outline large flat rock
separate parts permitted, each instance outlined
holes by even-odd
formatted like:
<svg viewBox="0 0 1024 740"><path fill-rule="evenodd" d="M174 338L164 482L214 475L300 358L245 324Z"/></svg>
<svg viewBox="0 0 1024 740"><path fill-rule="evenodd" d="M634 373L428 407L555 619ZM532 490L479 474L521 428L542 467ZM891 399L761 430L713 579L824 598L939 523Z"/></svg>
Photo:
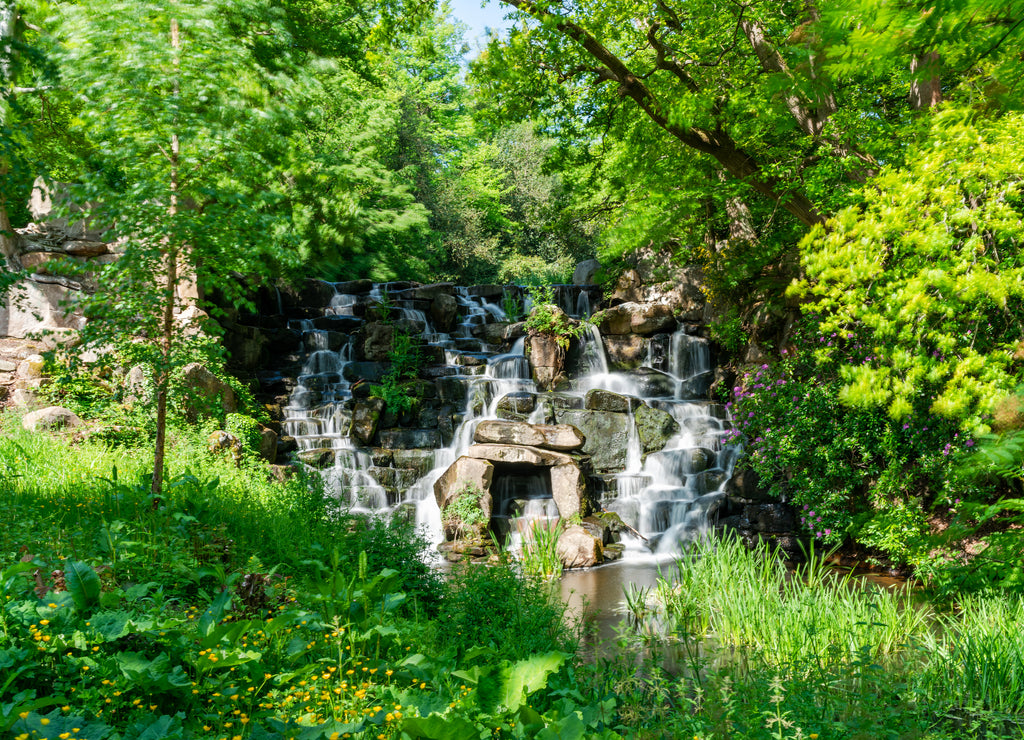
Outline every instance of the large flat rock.
<svg viewBox="0 0 1024 740"><path fill-rule="evenodd" d="M529 446L558 451L572 451L582 448L585 442L585 436L576 428L568 424L548 425L538 425L514 421L487 420L481 423L475 431L474 441L478 443Z"/></svg>

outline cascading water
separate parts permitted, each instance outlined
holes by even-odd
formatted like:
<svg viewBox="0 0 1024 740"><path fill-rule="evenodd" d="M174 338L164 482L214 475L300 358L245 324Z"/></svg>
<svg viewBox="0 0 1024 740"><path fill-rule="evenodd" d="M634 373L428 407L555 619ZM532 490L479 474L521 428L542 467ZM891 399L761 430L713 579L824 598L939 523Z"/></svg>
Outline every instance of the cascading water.
<svg viewBox="0 0 1024 740"><path fill-rule="evenodd" d="M707 526L707 513L723 495L724 486L731 474L740 450L724 442L730 423L726 409L705 399L712 377L708 341L679 330L659 345L649 339L644 366L662 380L654 383L638 373L611 372L600 333L591 325L581 338L579 373L569 394L584 395L595 388L630 396L670 414L680 429L661 450L642 457L640 440L631 414L626 442L625 463L603 505L643 536L628 543L628 552L675 551L679 541L691 538ZM336 292L324 312L325 316L354 317L367 305L384 304L395 324L418 336L445 359L436 376L464 393L464 406L449 445L434 449L429 471L403 490L401 498L416 510L416 520L436 543L441 541L441 522L433 491L434 482L472 445L475 430L483 420L499 418L499 405L518 412L532 423L545 422L542 404L531 405L536 393L522 337L506 352L498 353L481 338L480 328L506 318L500 305L461 289L453 292L459 316L448 332L438 331L420 301L400 297L409 285L374 285L368 298ZM306 353L301 374L285 409L284 431L296 439L302 460L318 462L328 490L351 510L385 513L398 504L376 480L373 456L350 437L353 403L351 386L345 375L355 356L353 337L316 328L316 320L292 320L291 327L302 332ZM514 545L531 521L555 515L549 478L525 473L504 475L496 483L496 527L507 530ZM589 293L558 285L557 299L572 316L589 315ZM668 373L655 373L655 364Z"/></svg>

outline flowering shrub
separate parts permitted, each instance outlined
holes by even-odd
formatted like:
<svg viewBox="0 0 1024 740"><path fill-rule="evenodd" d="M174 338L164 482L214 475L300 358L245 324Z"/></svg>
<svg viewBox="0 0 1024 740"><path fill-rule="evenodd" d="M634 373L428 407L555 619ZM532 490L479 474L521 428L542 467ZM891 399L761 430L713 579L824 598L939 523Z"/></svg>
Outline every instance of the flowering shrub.
<svg viewBox="0 0 1024 740"><path fill-rule="evenodd" d="M837 545L849 537L866 546L879 549L895 560L906 562L922 551L927 513L935 503L956 497L965 484L956 471L956 460L974 444L953 422L929 413L930 394L922 393L909 414L895 421L881 408L850 407L844 403L841 370L877 361L866 339L851 332L818 333L814 317L808 320L794 347L782 350L782 359L772 365L764 364L741 375L730 407L737 426L732 435L745 437L745 463L758 473L771 494L794 505L805 532L824 543Z"/></svg>

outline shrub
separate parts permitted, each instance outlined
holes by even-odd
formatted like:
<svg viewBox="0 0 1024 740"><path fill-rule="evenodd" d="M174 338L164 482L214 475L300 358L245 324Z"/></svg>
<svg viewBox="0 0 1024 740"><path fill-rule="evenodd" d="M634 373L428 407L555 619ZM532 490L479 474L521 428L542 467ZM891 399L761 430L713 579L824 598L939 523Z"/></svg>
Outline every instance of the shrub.
<svg viewBox="0 0 1024 740"><path fill-rule="evenodd" d="M865 337L849 332L819 333L814 317L808 317L798 334L794 346L782 350L782 359L772 365L764 364L743 374L734 390L735 402L730 404L736 426L732 436L745 438L744 464L757 472L771 494L796 506L802 529L823 543L838 544L849 536L861 544L880 550L893 560L918 562L926 556L925 521L931 508L965 495L970 486L958 469L957 460L975 444L951 421L930 412L927 394L923 394L909 415L893 420L882 408L849 407L842 402L841 367L872 361L874 351Z"/></svg>
<svg viewBox="0 0 1024 740"><path fill-rule="evenodd" d="M505 559L499 566L466 565L454 572L447 585L438 616L438 632L439 648L451 650L460 658L473 648L492 648L508 660L519 660L532 654L561 649L567 646L571 631L563 623L564 607L542 582L525 577L514 562Z"/></svg>

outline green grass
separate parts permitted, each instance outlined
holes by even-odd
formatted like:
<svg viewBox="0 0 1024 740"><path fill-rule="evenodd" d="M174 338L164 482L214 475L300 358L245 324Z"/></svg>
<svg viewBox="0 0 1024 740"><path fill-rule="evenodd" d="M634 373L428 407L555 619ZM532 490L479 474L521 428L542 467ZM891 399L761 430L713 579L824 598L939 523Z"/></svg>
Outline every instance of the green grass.
<svg viewBox="0 0 1024 740"><path fill-rule="evenodd" d="M792 574L772 555L750 553L733 540L699 543L650 591L629 594L635 624L604 657L589 662L578 657L576 636L546 583L523 576L511 563L458 570L443 584L422 562L423 543L409 528L348 516L305 482L275 483L256 462L242 464L206 454L199 435L180 429L172 440L167 493L157 501L149 494L145 452L24 433L5 416L0 442L0 495L5 525L0 528L0 736L36 740L63 736L115 740L147 736L167 738L386 738L548 737L663 738L1024 738L1024 606L1019 599L997 596L964 598L955 611L939 613L902 592L860 586L825 569L818 559Z"/></svg>

